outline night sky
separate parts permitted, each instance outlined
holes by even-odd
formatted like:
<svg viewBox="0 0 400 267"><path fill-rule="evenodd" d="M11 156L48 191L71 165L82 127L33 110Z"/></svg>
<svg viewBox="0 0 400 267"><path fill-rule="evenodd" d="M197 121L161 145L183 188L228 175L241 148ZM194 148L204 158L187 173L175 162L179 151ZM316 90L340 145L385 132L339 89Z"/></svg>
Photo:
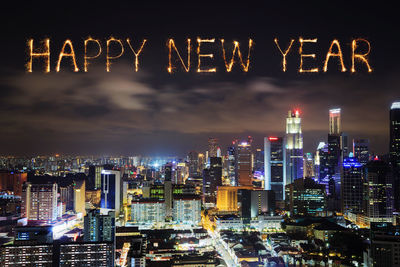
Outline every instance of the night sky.
<svg viewBox="0 0 400 267"><path fill-rule="evenodd" d="M196 1L183 4L159 4L148 1L130 1L132 5L90 3L64 2L60 5L18 4L11 8L3 8L0 20L2 25L0 79L0 107L1 111L0 154L27 155L60 153L75 154L144 155L184 155L191 150L205 150L208 137L219 137L223 151L233 138L244 138L252 134L257 146L261 146L263 136L284 134L287 111L293 107L301 110L305 152L314 152L319 141L327 139L329 108L342 107L343 130L351 137L370 138L372 152L381 154L388 152L389 110L391 102L400 100L399 91L400 86L398 16L394 7L389 5L373 6L365 2L357 4L334 2L315 4L280 5L268 3L261 4ZM306 44L304 53L316 53L316 59L307 61L306 68L322 67L331 41L336 38L340 41L346 68L351 69L351 39L361 37L371 42L370 63L374 71L368 74L365 65L357 64L357 74L340 73L336 58L330 60L328 72L299 74L299 38L318 38L317 44ZM110 74L105 71L105 43L110 36L123 39L130 38L136 48L144 38L148 40L139 59L139 72L134 72L134 56L126 45L124 57L112 62ZM225 39L226 49L230 51L233 39L240 41L242 54L247 55L248 38L252 38L255 44L251 54L250 72L244 74L237 64L231 73L225 72L220 41L221 37ZM45 38L51 38L51 73L43 74L43 64L38 60L34 65L33 73L27 73L25 68L28 58L26 41L31 38L39 41ZM178 64L174 74L167 73L168 55L166 41L173 37L179 50L185 55L186 38L191 38L194 46L191 70L188 74ZM83 41L88 36L102 40L103 54L90 65L88 73L83 73ZM216 43L202 46L202 53L214 53L214 60L204 60L204 66L217 67L217 73L195 73L197 57L195 53L197 36L205 39L216 38ZM68 58L62 62L60 74L55 72L56 60L65 39L72 39L80 72L74 73ZM284 73L281 68L281 56L274 43L276 37L284 49L291 38L296 40L288 57L288 71ZM113 47L112 52L118 53L118 47Z"/></svg>

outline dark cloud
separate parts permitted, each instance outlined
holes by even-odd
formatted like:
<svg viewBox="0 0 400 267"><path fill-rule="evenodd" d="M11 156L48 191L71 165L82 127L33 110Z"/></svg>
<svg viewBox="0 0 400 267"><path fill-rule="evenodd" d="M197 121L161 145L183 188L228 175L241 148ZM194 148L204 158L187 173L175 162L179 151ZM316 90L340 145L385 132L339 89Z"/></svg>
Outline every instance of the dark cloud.
<svg viewBox="0 0 400 267"><path fill-rule="evenodd" d="M353 136L370 138L379 141L373 144L373 149L378 152L385 153L388 131L388 107L398 94L395 85L399 83L394 73L383 78L389 84L368 75L349 76L345 79L339 75L335 77L322 75L312 80L300 79L283 82L271 77L250 77L244 82L239 83L226 81L218 82L212 80L199 84L187 84L184 89L171 83L156 87L149 81L155 78L151 73L133 73L130 67L120 63L110 74L99 68L85 74L66 73L34 74L23 73L10 76L6 82L7 88L14 88L18 94L9 93L2 97L2 106L3 114L0 121L5 128L0 137L3 143L18 142L15 134L19 135L21 140L41 140L39 151L48 152L65 149L72 140L79 151L89 140L97 140L96 151L102 150L104 145L107 151L125 153L149 153L154 144L161 144L159 139L164 133L167 140L164 147L174 146L170 142L187 143L177 146L186 150L200 146L188 140L202 138L205 145L207 136L220 136L228 139L221 142L228 144L231 138L251 134L258 137L256 143L260 145L263 136L271 134L283 134L285 129L285 119L288 109L299 107L302 111L304 136L307 151L314 150L318 142L325 138L328 127L328 108L341 107L343 116L343 130ZM34 147L28 146L21 149L29 153L35 152ZM145 140L151 140L148 149L143 145ZM113 143L112 149L103 144ZM8 152L7 146L3 146L4 152ZM183 153L179 149L175 153Z"/></svg>

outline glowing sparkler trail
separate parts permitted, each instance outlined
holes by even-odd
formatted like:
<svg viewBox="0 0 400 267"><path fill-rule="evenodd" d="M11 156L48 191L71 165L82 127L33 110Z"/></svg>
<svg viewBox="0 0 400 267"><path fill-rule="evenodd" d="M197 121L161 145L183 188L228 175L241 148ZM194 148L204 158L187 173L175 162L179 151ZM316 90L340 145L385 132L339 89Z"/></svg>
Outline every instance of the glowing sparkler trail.
<svg viewBox="0 0 400 267"><path fill-rule="evenodd" d="M127 38L127 42L132 52L134 53L135 57L135 72L137 72L139 68L138 69L139 65L139 62L138 58L140 54L141 53L144 46L147 41L148 40L144 39L141 45L141 46L137 52L133 49L131 45L130 40L131 39Z"/></svg>
<svg viewBox="0 0 400 267"><path fill-rule="evenodd" d="M99 40L88 37L84 42L84 72L87 72L87 68L89 64L88 61L88 59L94 59L98 57L99 57L102 52L102 50L101 45ZM87 45L89 42L93 42L97 44L99 49L98 48L98 53L94 56L87 56Z"/></svg>
<svg viewBox="0 0 400 267"><path fill-rule="evenodd" d="M208 57L208 58L212 58L215 56L212 54L200 54L200 51L201 43L213 43L215 42L215 38L211 39L203 39L197 38L198 45L197 49L198 59L198 63L197 72L216 72L216 68L211 68L204 70L205 69L201 69L201 58Z"/></svg>
<svg viewBox="0 0 400 267"><path fill-rule="evenodd" d="M304 39L300 38L299 40L300 44L299 52L300 56L300 66L299 71L300 73L307 72L317 72L319 71L318 68L308 69L303 69L303 58L305 57L309 57L314 58L317 56L314 54L303 54L303 43L315 43L317 42L317 38L313 39Z"/></svg>
<svg viewBox="0 0 400 267"><path fill-rule="evenodd" d="M326 56L326 57L323 70L325 72L327 72L328 68L328 64L330 57L339 57L339 62L341 66L341 70L342 72L346 72L346 69L344 65L343 59L343 55L341 49L341 47L339 41L335 39L331 43L331 45ZM333 53L332 50L334 45L338 46L337 47L337 53Z"/></svg>
<svg viewBox="0 0 400 267"><path fill-rule="evenodd" d="M109 72L110 72L110 66L111 64L110 59L116 59L122 56L124 52L124 48L121 40L120 39L116 39L113 37L109 37L111 38L107 40L107 47L106 64L106 71ZM111 42L115 42L120 44L121 48L121 51L119 55L115 56L109 56L109 47Z"/></svg>
<svg viewBox="0 0 400 267"><path fill-rule="evenodd" d="M56 72L59 72L60 70L60 65L63 58L64 57L71 57L74 67L74 72L78 72L79 70L79 68L77 67L75 54L72 42L71 40L67 39L64 43L61 51L59 55L59 56L56 68ZM70 47L70 52L68 53L65 52L65 49L67 45Z"/></svg>
<svg viewBox="0 0 400 267"><path fill-rule="evenodd" d="M368 56L371 50L371 46L369 42L369 41L366 40L361 38L357 38L359 39L354 39L352 42L352 63L351 72L356 72L355 67L355 59L359 60L360 62L364 62L366 65L368 69L368 72L372 72L372 69L369 64L367 56ZM367 52L363 54L359 54L355 53L355 51L357 48L357 42L359 42L360 41L364 42L366 43L368 47L368 51Z"/></svg>
<svg viewBox="0 0 400 267"><path fill-rule="evenodd" d="M220 39L222 47L223 57L227 72L231 72L233 66L235 62L235 60L234 60L236 52L239 58L240 64L244 72L248 72L249 67L250 63L250 52L253 44L253 40L249 39L248 53L247 58L246 64L244 64L242 56L240 49L240 45L238 41L233 41L234 45L233 52L232 50L232 55L229 65L227 62L226 58L226 54L224 46L224 39Z"/></svg>
<svg viewBox="0 0 400 267"><path fill-rule="evenodd" d="M28 72L32 72L32 66L33 58L44 57L46 62L45 73L51 72L50 71L50 39L48 38L43 41L43 42L45 46L44 52L39 53L37 52L33 52L33 39L31 39L28 41L29 51L29 57L30 57L29 61L26 66Z"/></svg>
<svg viewBox="0 0 400 267"><path fill-rule="evenodd" d="M284 53L281 49L281 48L278 43L278 39L276 38L275 37L274 41L277 47L281 53L283 57L282 64L283 72L286 72L287 68L287 64L286 57L290 50L292 46L294 41L296 41L293 39L292 38L288 47L285 51Z"/></svg>
<svg viewBox="0 0 400 267"><path fill-rule="evenodd" d="M186 72L189 72L190 68L190 63L191 45L191 39L187 39L187 64L186 66L177 48L173 39L169 39L168 43L169 51L169 62L167 70L170 73L172 73L173 69L172 64L172 49L173 47L180 61Z"/></svg>

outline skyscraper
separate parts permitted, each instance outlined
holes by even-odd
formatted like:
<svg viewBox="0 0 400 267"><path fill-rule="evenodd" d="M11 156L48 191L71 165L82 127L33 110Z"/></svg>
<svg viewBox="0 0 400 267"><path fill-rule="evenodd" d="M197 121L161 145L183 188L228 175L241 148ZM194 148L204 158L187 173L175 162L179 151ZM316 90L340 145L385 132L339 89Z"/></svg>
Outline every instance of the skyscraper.
<svg viewBox="0 0 400 267"><path fill-rule="evenodd" d="M340 135L341 133L341 110L340 108L336 108L334 109L330 109L329 112L329 134L332 135Z"/></svg>
<svg viewBox="0 0 400 267"><path fill-rule="evenodd" d="M264 189L267 190L273 190L275 193L275 200L279 201L284 200L285 195L284 190L286 183L286 152L284 139L281 137L264 137L264 173L265 178Z"/></svg>
<svg viewBox="0 0 400 267"><path fill-rule="evenodd" d="M190 151L188 155L188 161L189 173L189 177L197 177L201 176L201 173L199 163L199 153L195 151Z"/></svg>
<svg viewBox="0 0 400 267"><path fill-rule="evenodd" d="M203 202L208 205L213 206L216 204L217 187L222 185L222 159L219 157L211 157L210 160L210 166L209 168L204 170L203 175Z"/></svg>
<svg viewBox="0 0 400 267"><path fill-rule="evenodd" d="M363 212L363 188L362 167L362 163L358 162L357 158L352 157L348 157L343 160L342 186L341 195L342 203L342 210L343 214L347 214L350 212L355 213L359 213Z"/></svg>
<svg viewBox="0 0 400 267"><path fill-rule="evenodd" d="M288 116L286 119L286 158L287 156L286 165L287 169L286 174L287 184L291 183L295 180L303 177L303 141L301 125L300 111L296 109L288 112Z"/></svg>
<svg viewBox="0 0 400 267"><path fill-rule="evenodd" d="M218 140L215 138L209 138L208 141L208 150L210 159L212 157L217 157L218 144Z"/></svg>
<svg viewBox="0 0 400 267"><path fill-rule="evenodd" d="M394 206L396 210L400 210L400 102L395 102L391 104L390 115L390 146L389 150L390 162L393 169L393 186L395 199L394 200Z"/></svg>
<svg viewBox="0 0 400 267"><path fill-rule="evenodd" d="M389 166L386 162L379 160L373 160L368 163L365 167L364 172L364 177L366 184L365 193L366 191L366 198L365 196L367 214L370 223L375 222L392 222L393 214L392 212L393 208L392 174L391 170Z"/></svg>
<svg viewBox="0 0 400 267"><path fill-rule="evenodd" d="M23 185L21 201L21 208L22 216L27 218L29 222L30 221L40 221L44 222L49 223L56 220L58 215L57 210L57 183L41 184L36 184L27 182Z"/></svg>
<svg viewBox="0 0 400 267"><path fill-rule="evenodd" d="M252 185L252 159L251 140L247 141L244 141L237 143L235 148L236 150L236 157L235 172L237 181L236 185L241 186L248 186Z"/></svg>
<svg viewBox="0 0 400 267"><path fill-rule="evenodd" d="M353 139L353 155L358 161L360 163L363 165L367 164L368 163L370 154L369 153L369 140L367 139Z"/></svg>
<svg viewBox="0 0 400 267"><path fill-rule="evenodd" d="M106 210L114 210L117 217L118 217L122 206L122 185L120 171L110 170L103 170L101 174L101 197L100 208Z"/></svg>
<svg viewBox="0 0 400 267"><path fill-rule="evenodd" d="M235 168L236 164L236 150L235 141L233 141L232 144L232 146L228 147L227 152L227 172L229 179L231 185L236 185L236 172Z"/></svg>
<svg viewBox="0 0 400 267"><path fill-rule="evenodd" d="M331 183L332 190L330 190L330 196L334 198L339 199L340 195L340 184L341 178L340 178L342 163L343 144L341 128L341 108L329 109L329 123L328 146L328 157L327 161L328 167L329 182Z"/></svg>

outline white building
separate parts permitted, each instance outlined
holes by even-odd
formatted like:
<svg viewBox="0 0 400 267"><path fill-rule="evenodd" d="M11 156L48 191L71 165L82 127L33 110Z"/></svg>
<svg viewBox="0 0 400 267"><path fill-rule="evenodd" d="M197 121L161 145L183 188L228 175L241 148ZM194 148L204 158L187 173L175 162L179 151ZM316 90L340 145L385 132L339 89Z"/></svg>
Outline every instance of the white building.
<svg viewBox="0 0 400 267"><path fill-rule="evenodd" d="M25 183L23 187L21 200L21 204L22 216L27 218L28 221L41 221L49 223L57 219L58 214L57 191L57 183L49 184L39 184Z"/></svg>
<svg viewBox="0 0 400 267"><path fill-rule="evenodd" d="M147 224L160 223L164 223L166 214L165 211L165 201L163 200L144 199L136 202L132 202L131 207L131 219L134 224Z"/></svg>
<svg viewBox="0 0 400 267"><path fill-rule="evenodd" d="M195 225L199 224L201 220L201 199L197 196L183 196L176 197L173 201L173 219L176 223L180 224Z"/></svg>

